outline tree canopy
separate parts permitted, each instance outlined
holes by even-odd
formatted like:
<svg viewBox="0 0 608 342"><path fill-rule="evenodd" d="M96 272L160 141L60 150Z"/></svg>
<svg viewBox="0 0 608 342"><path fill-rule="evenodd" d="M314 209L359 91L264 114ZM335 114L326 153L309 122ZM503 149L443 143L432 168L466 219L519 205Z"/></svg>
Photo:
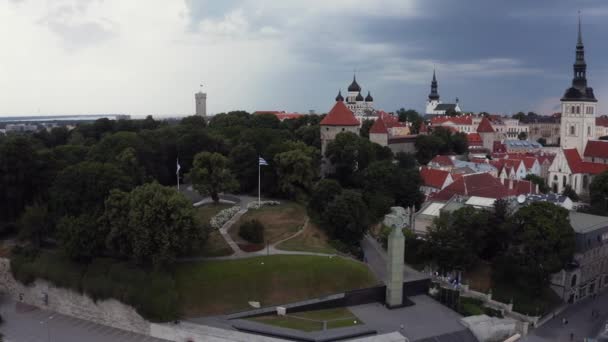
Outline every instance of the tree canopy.
<svg viewBox="0 0 608 342"><path fill-rule="evenodd" d="M189 175L193 185L194 189L202 195L210 195L213 201L219 203L219 193L233 191L237 189L239 185L232 173L228 167L228 159L219 153L201 152L195 156L193 167Z"/></svg>

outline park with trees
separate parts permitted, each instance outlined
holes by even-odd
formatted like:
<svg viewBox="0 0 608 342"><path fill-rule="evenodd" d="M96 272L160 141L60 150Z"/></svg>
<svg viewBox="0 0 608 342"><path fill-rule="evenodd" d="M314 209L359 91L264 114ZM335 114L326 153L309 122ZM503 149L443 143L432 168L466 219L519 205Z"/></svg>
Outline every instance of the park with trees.
<svg viewBox="0 0 608 342"><path fill-rule="evenodd" d="M414 155L401 155L397 161L391 151L357 135L341 134L329 147L326 157L338 166L335 173L324 179L320 177L320 116L309 116L281 122L273 115L252 115L243 111L217 114L208 121L198 117L188 117L178 121L157 121L149 117L143 120L101 120L80 124L74 129L57 128L32 134L17 134L0 137L0 233L3 238L18 241L11 255L11 267L14 277L27 285L39 277L86 294L96 299L115 298L134 306L144 317L156 321L167 321L188 313L206 314L215 313L211 299L220 297L228 277L217 272L242 273L249 263L217 261L217 268L209 261L180 262L201 256L217 256L229 254L219 233L210 227L209 218L227 206L218 202L221 193L257 195L258 179L258 158L263 157L269 165L263 168L260 177L262 196L283 201L279 209L265 208L248 212L229 234L258 241L270 239L291 250L313 249L360 257L359 242L371 224L379 221L394 205L419 206L422 200ZM357 267L347 259L332 259L325 272L315 271L309 282L327 284L321 287L294 282L294 293L284 293L283 300L305 299L302 295L320 295L373 285L377 281L366 267ZM209 196L215 204L194 208L191 200L175 187L178 176L201 196ZM215 282L204 295L188 287L189 278L183 272L200 274L201 280L213 278ZM301 272L308 272L322 264L321 257L310 256L303 262ZM286 230L303 229L304 221L310 229L294 239L282 242ZM278 258L268 255L263 263L278 264L273 282L287 265ZM259 279L262 298L272 292L276 284ZM246 302L241 298L227 303L223 310L242 309ZM203 307L191 308L184 298L186 294ZM276 216L280 210L288 210L289 217ZM336 273L351 281L334 281ZM299 290L298 285L313 287L310 291ZM327 194L327 181L335 191ZM271 225L278 220L287 224ZM182 169L176 174L177 162Z"/></svg>

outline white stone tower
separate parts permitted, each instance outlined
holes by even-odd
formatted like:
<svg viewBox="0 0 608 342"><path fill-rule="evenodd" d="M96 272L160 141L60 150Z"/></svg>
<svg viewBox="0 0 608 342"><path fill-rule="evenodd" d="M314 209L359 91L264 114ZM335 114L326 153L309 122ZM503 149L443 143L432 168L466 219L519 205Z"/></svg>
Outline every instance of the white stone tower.
<svg viewBox="0 0 608 342"><path fill-rule="evenodd" d="M435 70L433 70L433 76L431 84L431 93L429 94L428 99L426 103L426 114L436 114L435 108L440 104L441 104L440 97L438 93L438 82L437 82Z"/></svg>
<svg viewBox="0 0 608 342"><path fill-rule="evenodd" d="M567 89L564 95L561 99L561 107L562 111L561 124L560 144L563 149L569 149L576 148L581 156L586 146L588 140L595 138L595 115L597 108L597 100L594 95L593 88L587 86L586 71L586 64L584 56L584 47L582 39L581 24L580 16L579 14L578 31L578 38L576 48L576 59L573 67L574 75L571 87Z"/></svg>
<svg viewBox="0 0 608 342"><path fill-rule="evenodd" d="M207 113L207 104L206 102L207 98L207 94L201 91L195 94L196 111L196 115L206 117Z"/></svg>
<svg viewBox="0 0 608 342"><path fill-rule="evenodd" d="M386 304L389 308L402 306L403 301L404 262L404 260L405 238L401 229L397 227L392 227L392 230L388 238L388 250L386 292Z"/></svg>

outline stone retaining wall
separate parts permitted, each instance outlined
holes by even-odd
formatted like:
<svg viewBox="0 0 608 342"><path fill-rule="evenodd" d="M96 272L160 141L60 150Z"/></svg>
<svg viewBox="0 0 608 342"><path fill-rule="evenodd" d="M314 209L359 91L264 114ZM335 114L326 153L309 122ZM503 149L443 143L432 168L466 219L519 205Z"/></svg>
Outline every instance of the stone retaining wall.
<svg viewBox="0 0 608 342"><path fill-rule="evenodd" d="M150 324L135 311L135 309L114 299L94 301L86 295L67 289L59 288L44 280L37 280L27 287L14 279L10 271L10 260L0 257L0 289L15 300L27 304L96 323L145 335L150 335Z"/></svg>

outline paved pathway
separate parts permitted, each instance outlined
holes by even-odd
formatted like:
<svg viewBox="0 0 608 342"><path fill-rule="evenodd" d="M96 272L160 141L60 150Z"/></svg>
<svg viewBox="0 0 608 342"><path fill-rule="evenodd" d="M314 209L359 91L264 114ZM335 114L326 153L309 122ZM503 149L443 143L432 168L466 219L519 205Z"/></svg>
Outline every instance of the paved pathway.
<svg viewBox="0 0 608 342"><path fill-rule="evenodd" d="M574 333L574 341L582 341L586 337L596 337L600 330L606 323L608 319L608 291L606 291L594 299L588 298L567 308L561 313L540 327L531 331L529 335L521 340L527 342L553 342L570 341L570 333ZM592 320L591 309L600 310L600 317ZM568 323L565 327L562 323L562 318L567 318Z"/></svg>
<svg viewBox="0 0 608 342"><path fill-rule="evenodd" d="M97 324L91 322L20 304L18 311L16 302L4 298L0 306L0 312L5 322L0 327L0 331L4 336L5 341L12 342L45 342L49 341L72 342L130 342L168 342L166 341Z"/></svg>
<svg viewBox="0 0 608 342"><path fill-rule="evenodd" d="M461 316L457 313L439 303L430 297L425 295L407 297L414 302L414 306L390 310L380 303L374 303L349 307L349 310L359 318L368 326L378 331L379 334L395 331L398 331L412 341L448 334L455 333L466 336L466 338L458 339L446 339L442 341L476 341L468 331L460 322ZM433 339L433 341L441 341L439 339Z"/></svg>

